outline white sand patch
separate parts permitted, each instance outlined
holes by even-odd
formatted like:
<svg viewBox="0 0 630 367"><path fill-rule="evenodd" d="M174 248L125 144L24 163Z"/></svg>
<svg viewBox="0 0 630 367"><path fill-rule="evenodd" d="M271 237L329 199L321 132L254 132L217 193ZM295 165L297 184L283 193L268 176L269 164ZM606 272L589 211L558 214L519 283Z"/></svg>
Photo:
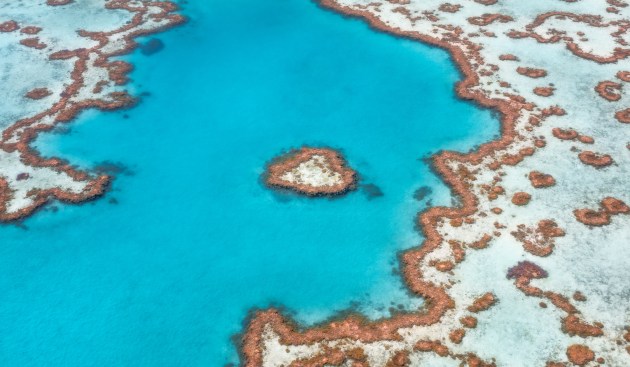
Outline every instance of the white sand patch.
<svg viewBox="0 0 630 367"><path fill-rule="evenodd" d="M280 178L285 181L294 184L302 184L317 188L320 187L339 185L343 183L341 174L333 170L330 165L325 156L319 155L314 155L308 160L301 163L293 169L284 173Z"/></svg>

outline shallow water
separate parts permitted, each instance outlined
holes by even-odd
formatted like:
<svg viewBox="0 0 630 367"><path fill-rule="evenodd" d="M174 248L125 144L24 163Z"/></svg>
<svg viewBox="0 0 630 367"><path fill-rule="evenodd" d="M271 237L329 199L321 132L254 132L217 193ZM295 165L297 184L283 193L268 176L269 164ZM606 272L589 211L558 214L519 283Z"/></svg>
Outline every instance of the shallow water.
<svg viewBox="0 0 630 367"><path fill-rule="evenodd" d="M460 76L445 52L372 31L364 23L324 10L308 0L234 1L196 1L183 5L189 24L157 36L165 47L154 52L137 52L127 58L136 65L131 86L136 94L144 94L143 102L131 111L84 113L68 133L42 135L35 144L47 155L59 155L88 168L113 162L122 169L107 197L82 206L52 205L19 225L0 226L0 366L218 366L239 360L231 337L242 330L242 322L252 308L283 304L301 322L312 324L353 305L373 317L388 315L388 307L418 307L421 301L408 298L396 273L396 252L419 244L422 238L414 229L415 214L428 205L450 205L449 190L434 176L423 159L442 148L465 151L497 134L499 124L490 114L456 98L452 87ZM266 162L285 150L305 144L339 148L361 176L361 183L376 185L384 196L371 197L364 188L338 199L307 199L266 189L259 181ZM425 185L433 192L421 201L414 199L414 192Z"/></svg>

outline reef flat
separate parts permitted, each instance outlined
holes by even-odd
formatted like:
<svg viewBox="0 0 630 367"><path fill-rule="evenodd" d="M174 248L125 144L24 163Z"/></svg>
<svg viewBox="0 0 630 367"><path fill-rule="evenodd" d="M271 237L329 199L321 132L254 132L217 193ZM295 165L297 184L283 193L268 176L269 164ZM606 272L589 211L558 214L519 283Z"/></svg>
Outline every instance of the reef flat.
<svg viewBox="0 0 630 367"><path fill-rule="evenodd" d="M345 161L339 152L326 148L320 148L302 147L301 149L292 151L275 159L273 163L268 166L265 181L269 186L273 187L290 189L302 194L310 196L341 195L356 187L356 172L347 166Z"/></svg>
<svg viewBox="0 0 630 367"><path fill-rule="evenodd" d="M90 108L110 110L132 106L136 100L121 87L127 82L126 74L133 68L130 63L109 58L130 52L136 45L133 38L167 29L183 22L184 17L173 13L177 7L171 2L143 2L127 0L95 1L34 1L8 2L0 5L0 67L3 71L1 81L7 108L0 114L0 128L2 132L0 143L0 220L7 221L23 218L52 199L68 202L81 202L100 196L108 186L111 177L76 170L70 163L56 158L44 159L29 145L40 132L50 130L59 124L71 121L80 111Z"/></svg>
<svg viewBox="0 0 630 367"><path fill-rule="evenodd" d="M458 96L501 113L502 138L485 144L470 154L443 152L432 157L433 166L460 199L461 206L430 208L417 218L426 239L422 244L400 255L400 270L410 291L426 300L426 308L373 321L355 314L309 328L299 328L275 309L255 312L241 340L245 366L408 366L630 366L630 306L627 300L630 293L627 242L630 237L629 192L626 183L630 177L630 145L628 136L629 14L627 2L616 0L529 2L502 0L417 1L411 0L321 0L322 7L365 20L375 29L447 49L464 77L456 86Z"/></svg>

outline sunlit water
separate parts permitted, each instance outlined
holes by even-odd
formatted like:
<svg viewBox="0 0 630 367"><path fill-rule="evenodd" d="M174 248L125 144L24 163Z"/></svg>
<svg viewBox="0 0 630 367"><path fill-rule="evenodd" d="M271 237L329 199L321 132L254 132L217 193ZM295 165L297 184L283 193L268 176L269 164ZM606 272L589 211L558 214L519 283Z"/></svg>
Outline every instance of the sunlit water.
<svg viewBox="0 0 630 367"><path fill-rule="evenodd" d="M42 136L35 145L47 155L59 155L90 169L112 161L120 168L112 190L99 201L80 206L52 205L21 224L0 227L0 366L219 366L239 360L232 336L242 331L243 321L252 308L282 305L302 323L314 323L352 306L373 317L387 315L390 307L418 307L422 302L408 297L396 272L396 252L422 243L414 227L415 214L430 204L449 205L450 191L436 178L423 158L442 149L467 150L495 136L499 123L488 113L455 98L453 86L460 76L445 52L374 31L362 22L324 10L308 0L197 0L183 5L189 24L160 35L164 49L127 56L136 66L130 87L137 95L144 94L142 104L131 110L111 113L87 112L65 133ZM338 148L361 175L361 185L376 185L383 195L362 188L340 199L308 199L266 189L260 179L267 161L287 149L305 144ZM419 201L413 193L425 185L433 192Z"/></svg>

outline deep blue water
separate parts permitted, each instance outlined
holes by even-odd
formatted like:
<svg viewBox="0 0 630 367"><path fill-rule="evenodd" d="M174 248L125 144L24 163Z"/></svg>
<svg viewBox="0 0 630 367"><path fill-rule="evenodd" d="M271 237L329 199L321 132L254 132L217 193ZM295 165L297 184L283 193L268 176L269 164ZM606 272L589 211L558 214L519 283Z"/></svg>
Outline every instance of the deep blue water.
<svg viewBox="0 0 630 367"><path fill-rule="evenodd" d="M422 239L414 229L415 214L431 204L450 204L450 194L421 159L441 149L467 150L496 135L499 123L488 112L456 99L452 88L459 76L445 52L372 31L363 23L319 8L308 0L196 0L184 5L189 24L158 36L163 48L126 57L136 64L131 87L137 94L146 93L141 104L132 110L109 113L85 112L67 133L42 135L36 145L47 155L60 155L88 168L110 161L123 168L109 193L99 201L79 206L54 204L21 224L0 227L0 366L220 366L238 359L231 336L241 331L243 320L251 308L282 304L304 323L317 322L358 302L360 309L372 316L386 315L390 306L418 307L420 300L409 300L394 272L397 251L419 244ZM362 174L362 184L376 184L384 196L370 197L363 189L339 199L308 199L270 191L259 183L266 162L284 150L304 144L330 146L341 149L352 166ZM432 194L418 202L413 193L422 186L432 187Z"/></svg>

